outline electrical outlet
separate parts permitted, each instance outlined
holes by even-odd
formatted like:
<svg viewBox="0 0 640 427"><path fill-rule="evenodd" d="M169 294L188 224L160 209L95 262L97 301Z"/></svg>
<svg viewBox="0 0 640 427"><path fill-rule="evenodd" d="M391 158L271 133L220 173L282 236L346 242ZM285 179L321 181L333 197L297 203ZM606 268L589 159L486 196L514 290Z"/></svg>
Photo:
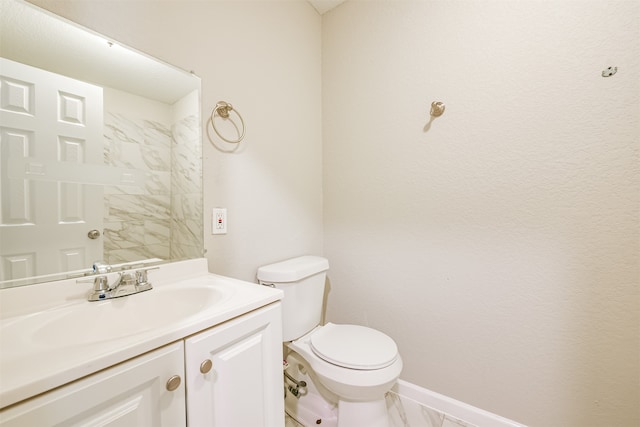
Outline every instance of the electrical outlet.
<svg viewBox="0 0 640 427"><path fill-rule="evenodd" d="M227 208L214 208L212 215L212 234L227 234Z"/></svg>

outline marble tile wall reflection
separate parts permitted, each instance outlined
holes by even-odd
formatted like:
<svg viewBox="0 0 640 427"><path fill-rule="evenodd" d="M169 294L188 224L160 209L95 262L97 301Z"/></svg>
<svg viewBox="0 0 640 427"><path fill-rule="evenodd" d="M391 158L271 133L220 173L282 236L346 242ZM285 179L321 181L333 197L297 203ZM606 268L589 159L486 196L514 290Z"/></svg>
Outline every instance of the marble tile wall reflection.
<svg viewBox="0 0 640 427"><path fill-rule="evenodd" d="M172 243L170 249L170 257L174 260L194 258L203 256L202 249L204 245L202 205L202 148L200 142L198 115L189 115L178 121L172 128L173 141L171 150L172 156L171 183L171 229Z"/></svg>
<svg viewBox="0 0 640 427"><path fill-rule="evenodd" d="M175 124L136 118L123 113L107 112L105 116L105 141L104 160L107 165L142 171L146 177L144 187L116 186L105 186L104 237L104 260L110 264L152 258L177 260L202 256L202 247L201 156L196 116L182 118Z"/></svg>

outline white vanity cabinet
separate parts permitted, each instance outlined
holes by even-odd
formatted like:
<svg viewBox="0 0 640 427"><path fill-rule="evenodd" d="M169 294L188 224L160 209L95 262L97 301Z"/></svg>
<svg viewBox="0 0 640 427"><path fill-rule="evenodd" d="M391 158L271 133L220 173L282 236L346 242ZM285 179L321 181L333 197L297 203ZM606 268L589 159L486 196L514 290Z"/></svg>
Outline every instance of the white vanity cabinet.
<svg viewBox="0 0 640 427"><path fill-rule="evenodd" d="M275 302L134 358L1 410L0 427L93 426L130 427L284 427L284 414L282 370L282 339L280 302Z"/></svg>
<svg viewBox="0 0 640 427"><path fill-rule="evenodd" d="M187 392L187 418L189 427L262 427L284 426L281 311L279 303L255 311L211 329L195 335L185 340L185 357Z"/></svg>
<svg viewBox="0 0 640 427"><path fill-rule="evenodd" d="M127 427L138 426L177 427L186 425L185 415L185 388L183 380L172 392L167 389L168 381L177 376L184 380L184 343L181 341L153 351L117 365L3 410L0 413L0 426L5 427L58 426L100 426ZM39 362L47 364L46 359ZM173 385L178 382L174 378Z"/></svg>

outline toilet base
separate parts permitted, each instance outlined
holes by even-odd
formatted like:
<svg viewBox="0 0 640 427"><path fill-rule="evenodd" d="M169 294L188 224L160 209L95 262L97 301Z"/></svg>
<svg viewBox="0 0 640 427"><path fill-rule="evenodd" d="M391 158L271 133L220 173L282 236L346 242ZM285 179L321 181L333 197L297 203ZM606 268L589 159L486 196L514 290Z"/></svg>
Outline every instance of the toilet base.
<svg viewBox="0 0 640 427"><path fill-rule="evenodd" d="M342 400L327 390L311 375L306 361L295 353L289 352L287 356L288 364L287 373L298 381L304 381L307 386L300 388L297 395L288 390L285 394L285 410L288 415L306 427L320 425L324 427L390 427L387 406L384 398L372 401L359 402ZM285 378L285 389L296 384Z"/></svg>
<svg viewBox="0 0 640 427"><path fill-rule="evenodd" d="M285 413L302 425L308 427L319 425L323 427L338 427L337 408L330 408L323 402L319 396L315 395L308 395L298 400L294 397L290 395L285 399Z"/></svg>
<svg viewBox="0 0 640 427"><path fill-rule="evenodd" d="M385 398L380 400L364 402L338 401L338 427L389 427L389 421L387 408Z"/></svg>
<svg viewBox="0 0 640 427"><path fill-rule="evenodd" d="M338 414L337 399L333 399L327 395L323 396L321 391L317 388L315 383L309 374L305 365L297 355L289 354L287 358L289 365L286 371L297 380L306 382L306 387L300 388L299 392L296 396L291 391L287 390L285 394L285 410L288 415L302 425L308 427L319 425L323 427L338 427ZM291 381L285 378L285 390L290 386L296 386Z"/></svg>

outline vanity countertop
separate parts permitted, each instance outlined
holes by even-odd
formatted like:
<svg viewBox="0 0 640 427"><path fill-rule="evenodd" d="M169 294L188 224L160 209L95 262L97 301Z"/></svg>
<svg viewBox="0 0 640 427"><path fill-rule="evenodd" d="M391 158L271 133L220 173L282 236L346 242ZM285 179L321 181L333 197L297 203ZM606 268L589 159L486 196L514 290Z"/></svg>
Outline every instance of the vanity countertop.
<svg viewBox="0 0 640 427"><path fill-rule="evenodd" d="M72 279L25 287L0 290L0 409L101 370L280 300L283 292L275 289L219 275L208 273L206 258L166 264L148 273L154 289L137 294L106 301L88 302L86 296L92 283L78 283ZM120 310L124 314L113 316L114 310ZM152 327L145 327L145 322L150 320ZM91 322L82 322L83 316Z"/></svg>

